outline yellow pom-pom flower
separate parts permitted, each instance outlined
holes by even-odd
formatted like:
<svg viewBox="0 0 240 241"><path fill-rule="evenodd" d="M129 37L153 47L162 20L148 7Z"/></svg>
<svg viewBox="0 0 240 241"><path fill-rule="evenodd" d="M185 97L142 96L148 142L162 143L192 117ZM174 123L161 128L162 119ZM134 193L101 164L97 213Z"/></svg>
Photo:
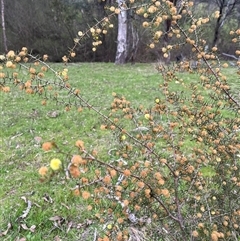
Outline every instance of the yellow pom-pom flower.
<svg viewBox="0 0 240 241"><path fill-rule="evenodd" d="M150 118L150 113L149 115L148 113L144 115L145 119L149 120Z"/></svg>
<svg viewBox="0 0 240 241"><path fill-rule="evenodd" d="M111 230L113 228L112 224L108 224L107 227L107 229Z"/></svg>
<svg viewBox="0 0 240 241"><path fill-rule="evenodd" d="M51 169L55 171L60 169L61 168L61 164L62 164L60 160L56 158L55 158L50 161L50 165Z"/></svg>

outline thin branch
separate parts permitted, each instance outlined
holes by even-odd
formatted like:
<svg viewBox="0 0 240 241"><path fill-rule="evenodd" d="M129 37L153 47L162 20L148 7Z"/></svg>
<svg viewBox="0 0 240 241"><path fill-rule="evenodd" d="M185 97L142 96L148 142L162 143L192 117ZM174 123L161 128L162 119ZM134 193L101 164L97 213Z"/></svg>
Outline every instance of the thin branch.
<svg viewBox="0 0 240 241"><path fill-rule="evenodd" d="M133 177L138 180L144 183L151 191L152 196L163 208L170 217L174 220L178 222L179 222L178 218L175 217L165 205L161 199L155 194L153 189L151 185L144 181L143 178L133 174L130 174L131 177ZM85 150L82 151L87 155L93 160L101 164L102 166L106 166L117 171L119 173L125 174L123 173L125 172L112 165L102 161L96 158L89 153Z"/></svg>
<svg viewBox="0 0 240 241"><path fill-rule="evenodd" d="M215 78L215 79L221 83L222 83L222 82L218 75L217 74L210 65L210 64L207 59L203 56L202 55L202 59L204 63L205 63L212 74ZM232 97L228 90L224 89L221 89L228 98L231 101L235 104L236 104L237 107L240 108L240 103ZM179 29L187 40L188 37L187 34L185 32L178 23L176 24ZM192 45L196 50L200 55L202 51L199 48L196 44L192 44Z"/></svg>

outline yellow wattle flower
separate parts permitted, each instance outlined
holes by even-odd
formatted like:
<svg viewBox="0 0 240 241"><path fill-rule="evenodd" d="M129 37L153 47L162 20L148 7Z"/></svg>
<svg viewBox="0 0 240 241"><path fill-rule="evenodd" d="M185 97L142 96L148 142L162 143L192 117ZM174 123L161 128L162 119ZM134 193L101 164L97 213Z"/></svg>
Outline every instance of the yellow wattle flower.
<svg viewBox="0 0 240 241"><path fill-rule="evenodd" d="M148 113L144 115L145 119L149 120L150 118L150 113L149 115Z"/></svg>
<svg viewBox="0 0 240 241"><path fill-rule="evenodd" d="M113 224L108 224L107 227L110 231L113 227L112 226L112 225Z"/></svg>
<svg viewBox="0 0 240 241"><path fill-rule="evenodd" d="M56 158L55 158L50 161L50 165L51 169L55 171L55 170L59 170L61 168L61 164L62 164L60 160Z"/></svg>

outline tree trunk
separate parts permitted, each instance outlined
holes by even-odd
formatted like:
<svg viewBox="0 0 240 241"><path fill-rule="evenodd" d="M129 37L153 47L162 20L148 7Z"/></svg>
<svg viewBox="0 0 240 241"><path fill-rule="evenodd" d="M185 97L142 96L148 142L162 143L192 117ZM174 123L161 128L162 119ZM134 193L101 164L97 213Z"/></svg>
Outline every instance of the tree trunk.
<svg viewBox="0 0 240 241"><path fill-rule="evenodd" d="M220 23L221 18L220 16L217 20L216 26L215 27L213 40L212 45L212 47L216 46L219 38L219 35L221 23L221 21Z"/></svg>
<svg viewBox="0 0 240 241"><path fill-rule="evenodd" d="M4 5L4 0L1 0L1 11L2 25L3 39L4 49L6 53L8 52L7 41L6 33L5 22L5 18L4 14L5 16Z"/></svg>
<svg viewBox="0 0 240 241"><path fill-rule="evenodd" d="M133 21L129 21L128 26L128 33L127 40L128 44L127 59L129 63L130 61L133 65L135 62L135 60L138 48L139 38L137 26L134 26L134 25Z"/></svg>
<svg viewBox="0 0 240 241"><path fill-rule="evenodd" d="M216 0L217 4L219 7L219 17L217 18L217 22L215 27L213 40L212 45L212 47L217 46L220 32L220 30L224 24L226 19L227 19L228 15L230 15L234 9L237 3L237 0Z"/></svg>
<svg viewBox="0 0 240 241"><path fill-rule="evenodd" d="M165 20L165 27L164 42L163 40L164 46L165 46L169 45L170 39L168 36L168 34L171 28L172 23L172 19L169 19ZM169 51L168 56L165 60L167 64L169 63L171 58L170 53ZM177 6L178 0L170 0L170 2L172 2L174 6Z"/></svg>
<svg viewBox="0 0 240 241"><path fill-rule="evenodd" d="M219 38L219 34L220 30L222 24L221 23L223 18L223 14L224 2L226 0L220 0L222 1L218 1L219 9L219 18L218 16L217 21L214 31L214 35L212 45L212 47L216 46Z"/></svg>
<svg viewBox="0 0 240 241"><path fill-rule="evenodd" d="M122 64L126 63L127 59L127 50L128 46L127 41L128 24L127 19L127 12L125 0L117 0L119 9L121 10L119 14L118 15L118 27L117 46L117 50L115 60L115 64Z"/></svg>

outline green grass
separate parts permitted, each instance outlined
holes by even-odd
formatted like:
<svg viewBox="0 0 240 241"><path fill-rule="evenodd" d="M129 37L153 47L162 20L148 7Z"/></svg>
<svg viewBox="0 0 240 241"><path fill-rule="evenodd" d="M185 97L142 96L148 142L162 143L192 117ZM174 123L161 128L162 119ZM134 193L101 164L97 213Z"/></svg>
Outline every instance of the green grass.
<svg viewBox="0 0 240 241"><path fill-rule="evenodd" d="M62 106L50 101L45 107L41 105L42 98L38 96L28 95L21 92L16 88L9 93L0 92L1 103L0 164L0 233L7 229L7 224L11 223L12 227L0 240L15 240L24 236L27 240L54 240L57 236L64 240L93 240L95 224L87 225L86 220L94 221L97 210L88 211L83 209L83 200L72 196L69 190L75 185L74 181L67 181L55 177L51 182L43 183L39 181L38 170L43 164L47 165L52 157L65 157L55 153L46 153L41 150L41 142L55 140L63 151L71 153L75 151L74 144L77 139L83 140L89 148L96 148L104 158L108 158L106 147L110 148L114 141L114 137L105 132L100 130L101 121L92 110L85 109L80 113L74 110L66 112ZM151 105L156 97L161 96L159 85L162 81L160 74L156 71L153 64L142 64L118 66L110 63L79 63L66 66L69 72L70 84L80 89L83 96L90 103L103 111L110 106L113 92L123 95L135 106L142 104L147 107ZM238 81L233 69L229 68L225 71L230 78L231 85L235 91L240 89ZM32 201L32 207L26 219L18 219L27 206L21 196ZM180 73L181 77L185 83L194 82L198 79L196 74ZM54 222L48 219L59 215L64 222L58 227L54 227ZM36 224L36 229L32 231L22 229L22 223L30 227ZM64 66L57 64L50 64L55 69L60 69ZM57 117L51 117L51 111L58 111ZM52 198L52 203L43 198L47 196ZM36 140L37 136L43 139L40 143ZM180 89L176 83L176 90ZM71 223L74 228L70 229ZM52 78L51 73L48 78Z"/></svg>

